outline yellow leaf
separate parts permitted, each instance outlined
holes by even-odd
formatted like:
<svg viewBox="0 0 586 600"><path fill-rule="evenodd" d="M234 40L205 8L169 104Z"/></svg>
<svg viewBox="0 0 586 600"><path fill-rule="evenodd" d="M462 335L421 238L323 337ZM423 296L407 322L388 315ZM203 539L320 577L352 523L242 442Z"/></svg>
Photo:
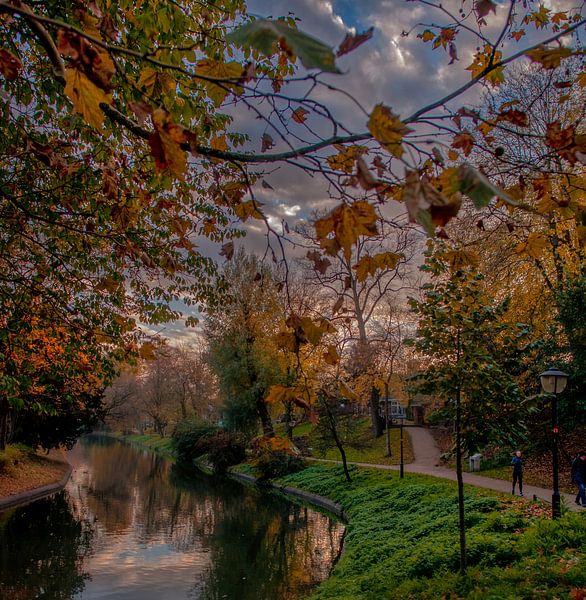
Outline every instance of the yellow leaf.
<svg viewBox="0 0 586 600"><path fill-rule="evenodd" d="M328 364L334 366L340 361L340 357L335 346L329 345L326 352L323 356L324 361Z"/></svg>
<svg viewBox="0 0 586 600"><path fill-rule="evenodd" d="M356 145L346 146L337 145L336 148L340 150L338 154L327 157L328 165L334 170L350 174L354 171L354 167L357 159L363 154L369 152L367 147Z"/></svg>
<svg viewBox="0 0 586 600"><path fill-rule="evenodd" d="M409 127L402 122L388 107L383 104L377 104L373 110L368 121L368 128L376 140L394 156L399 158L403 155L404 151L402 144L403 137L412 131Z"/></svg>
<svg viewBox="0 0 586 600"><path fill-rule="evenodd" d="M296 395L296 389L291 387L284 386L279 384L275 385L272 385L269 390L269 393L265 400L266 404L276 404L280 402L285 402L293 399Z"/></svg>
<svg viewBox="0 0 586 600"><path fill-rule="evenodd" d="M386 269L390 270L395 268L397 264L402 257L402 255L391 252L385 252L370 256L365 256L360 259L357 264L353 266L357 273L357 278L359 282L365 281L369 275L374 275L376 271Z"/></svg>
<svg viewBox="0 0 586 600"><path fill-rule="evenodd" d="M350 205L342 204L337 207L327 216L315 222L316 234L322 248L331 254L336 254L332 250L336 248L343 248L346 259L350 258L352 245L358 240L359 236L373 236L378 234L377 225L377 215L373 206L365 201L357 201ZM327 237L333 232L336 244L331 244L332 240Z"/></svg>
<svg viewBox="0 0 586 600"><path fill-rule="evenodd" d="M206 90L209 97L216 106L220 106L229 92L231 91L237 94L242 94L242 88L236 84L234 80L238 80L242 76L243 68L240 63L233 61L226 63L217 61L210 59L205 59L197 62L197 74L208 78L220 80L216 83L206 80L201 81Z"/></svg>
<svg viewBox="0 0 586 600"><path fill-rule="evenodd" d="M460 156L458 152L454 150L448 150L448 156L449 160L454 161L458 160L459 156Z"/></svg>
<svg viewBox="0 0 586 600"><path fill-rule="evenodd" d="M152 92L157 80L157 72L154 68L146 67L140 73L138 81L138 86Z"/></svg>
<svg viewBox="0 0 586 600"><path fill-rule="evenodd" d="M433 40L436 36L434 32L430 30L424 30L423 33L418 35L418 37L422 39L424 42L428 42Z"/></svg>
<svg viewBox="0 0 586 600"><path fill-rule="evenodd" d="M309 111L302 107L300 107L293 111L292 116L293 120L298 123L301 124L305 123L307 116L309 113Z"/></svg>
<svg viewBox="0 0 586 600"><path fill-rule="evenodd" d="M229 149L226 139L226 135L218 135L213 137L210 141L210 147L215 150L224 151L228 151Z"/></svg>
<svg viewBox="0 0 586 600"><path fill-rule="evenodd" d="M458 270L464 267L477 265L479 261L479 257L476 253L470 250L461 249L445 252L442 256L450 266L452 270Z"/></svg>
<svg viewBox="0 0 586 600"><path fill-rule="evenodd" d="M262 204L253 200L243 202L234 206L233 209L236 214L242 221L246 221L250 217L261 220L264 219L264 215L259 209Z"/></svg>
<svg viewBox="0 0 586 600"><path fill-rule="evenodd" d="M576 81L580 86L581 88L585 88L586 86L586 71L584 71L580 73L577 78Z"/></svg>
<svg viewBox="0 0 586 600"><path fill-rule="evenodd" d="M495 53L491 63L492 51L492 47L488 44L486 44L483 51L477 52L474 56L474 61L465 69L471 71L471 77L475 78L479 76L490 66L501 61L502 57L502 52L498 51ZM493 85L497 86L504 81L503 67L497 67L485 76L484 78Z"/></svg>
<svg viewBox="0 0 586 600"><path fill-rule="evenodd" d="M559 47L549 48L542 46L526 53L526 55L534 62L540 63L544 69L554 69L560 66L561 60L573 55L573 51L569 48L561 46Z"/></svg>
<svg viewBox="0 0 586 600"><path fill-rule="evenodd" d="M349 400L358 401L359 399L356 393L345 384L344 382L340 381L339 384L339 390L341 395Z"/></svg>
<svg viewBox="0 0 586 600"><path fill-rule="evenodd" d="M155 345L151 342L146 342L139 348L139 356L144 360L156 360Z"/></svg>
<svg viewBox="0 0 586 600"><path fill-rule="evenodd" d="M112 104L112 95L106 93L98 87L82 72L76 69L66 69L65 77L66 81L65 92L68 97L72 100L76 112L80 113L87 122L97 129L101 129L103 124L104 114L100 107L101 103Z"/></svg>
<svg viewBox="0 0 586 600"><path fill-rule="evenodd" d="M180 144L186 140L184 131L182 127L176 125L169 120L167 111L159 108L154 111L152 116L155 132L149 139L152 153L154 157L157 170L161 172L168 169L172 173L180 179L183 179L187 168L187 159L186 152L181 148Z"/></svg>
<svg viewBox="0 0 586 600"><path fill-rule="evenodd" d="M515 249L515 252L519 254L526 254L538 260L542 255L548 243L546 236L539 233L533 232L528 235L526 240L518 244Z"/></svg>

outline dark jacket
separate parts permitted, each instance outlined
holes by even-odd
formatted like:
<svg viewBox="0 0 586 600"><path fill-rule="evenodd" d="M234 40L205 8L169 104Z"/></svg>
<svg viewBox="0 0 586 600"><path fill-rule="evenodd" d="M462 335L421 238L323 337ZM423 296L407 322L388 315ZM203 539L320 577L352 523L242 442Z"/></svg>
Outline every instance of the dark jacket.
<svg viewBox="0 0 586 600"><path fill-rule="evenodd" d="M586 460L581 460L580 456L576 456L572 463L571 474L573 482L579 484L586 482Z"/></svg>
<svg viewBox="0 0 586 600"><path fill-rule="evenodd" d="M511 464L513 467L513 472L517 473L521 473L522 471L522 458L515 456L512 459Z"/></svg>

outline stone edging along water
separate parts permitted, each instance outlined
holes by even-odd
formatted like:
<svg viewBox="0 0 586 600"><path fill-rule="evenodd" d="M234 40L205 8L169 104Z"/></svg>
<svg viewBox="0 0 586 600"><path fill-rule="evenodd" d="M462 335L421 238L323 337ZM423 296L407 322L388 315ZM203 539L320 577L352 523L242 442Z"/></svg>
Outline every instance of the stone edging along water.
<svg viewBox="0 0 586 600"><path fill-rule="evenodd" d="M34 489L0 499L0 512L23 505L54 494L62 490L67 483L71 475L73 469L72 465L69 464L65 473L60 481L42 486Z"/></svg>
<svg viewBox="0 0 586 600"><path fill-rule="evenodd" d="M247 474L230 471L227 474L228 477L244 482L255 485L261 488L266 487L280 492L286 495L292 496L308 503L324 509L338 517L347 524L348 519L341 504L336 503L329 499L300 489L282 485L271 482L260 482L256 477Z"/></svg>

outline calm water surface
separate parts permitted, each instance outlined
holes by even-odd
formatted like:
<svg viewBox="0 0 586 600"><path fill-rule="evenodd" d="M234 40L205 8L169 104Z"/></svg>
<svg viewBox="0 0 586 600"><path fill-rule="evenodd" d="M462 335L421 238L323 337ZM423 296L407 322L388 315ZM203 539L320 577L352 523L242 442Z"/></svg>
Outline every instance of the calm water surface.
<svg viewBox="0 0 586 600"><path fill-rule="evenodd" d="M301 598L327 577L340 548L344 526L317 512L291 503L275 495L261 493L231 481L207 477L196 473L183 474L163 459L106 438L87 438L70 452L70 460L76 468L65 491L53 497L0 515L0 600L54 599L97 600L159 600L194 599L264 600Z"/></svg>

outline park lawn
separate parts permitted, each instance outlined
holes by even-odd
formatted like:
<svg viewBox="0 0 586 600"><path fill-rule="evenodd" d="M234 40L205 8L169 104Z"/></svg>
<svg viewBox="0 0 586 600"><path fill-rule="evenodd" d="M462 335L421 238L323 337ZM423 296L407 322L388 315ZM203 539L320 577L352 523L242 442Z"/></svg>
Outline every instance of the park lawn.
<svg viewBox="0 0 586 600"><path fill-rule="evenodd" d="M117 435L119 438L131 443L143 446L148 449L162 454L169 455L173 453L172 442L171 437L162 437L157 434L131 434L129 435Z"/></svg>
<svg viewBox="0 0 586 600"><path fill-rule="evenodd" d="M539 503L530 503L493 492L466 486L466 512L469 568L466 577L458 576L458 521L455 483L435 478L408 474L401 481L397 473L351 467L352 483L346 483L340 466L314 464L300 472L281 478L278 482L330 498L344 507L349 520L343 553L330 578L318 587L310 600L440 599L499 600L569 599L580 598L586 589L586 517L578 513L568 513L555 523L548 518L548 509Z"/></svg>
<svg viewBox="0 0 586 600"><path fill-rule="evenodd" d="M16 446L8 446L4 452L0 452L0 499L61 481L69 466L58 451L53 451L50 456L35 453L32 449L20 445Z"/></svg>
<svg viewBox="0 0 586 600"><path fill-rule="evenodd" d="M359 421L353 439L345 444L344 447L348 461L373 464L396 465L400 463L400 430L394 426L391 430L391 457L386 456L386 434L376 439L372 437L370 421L367 417ZM404 440L404 462L409 463L413 461L413 453L409 433L409 428L405 427L403 432ZM324 458L330 460L341 460L340 453L336 447L330 447L322 456L314 449L314 455L319 458ZM311 446L311 434L308 440Z"/></svg>

